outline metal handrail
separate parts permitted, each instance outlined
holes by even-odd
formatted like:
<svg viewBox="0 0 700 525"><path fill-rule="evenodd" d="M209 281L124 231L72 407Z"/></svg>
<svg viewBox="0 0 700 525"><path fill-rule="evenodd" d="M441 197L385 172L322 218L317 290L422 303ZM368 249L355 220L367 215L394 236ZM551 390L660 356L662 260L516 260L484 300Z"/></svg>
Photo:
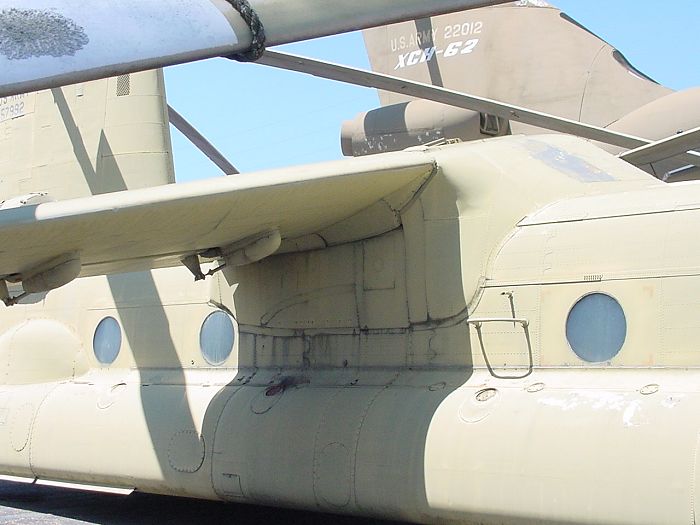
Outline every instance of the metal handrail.
<svg viewBox="0 0 700 525"><path fill-rule="evenodd" d="M528 327L529 323L528 319L522 318L492 317L494 318L472 318L467 320L467 323L475 325L478 329L483 323L498 322L506 322L519 323L524 328Z"/></svg>

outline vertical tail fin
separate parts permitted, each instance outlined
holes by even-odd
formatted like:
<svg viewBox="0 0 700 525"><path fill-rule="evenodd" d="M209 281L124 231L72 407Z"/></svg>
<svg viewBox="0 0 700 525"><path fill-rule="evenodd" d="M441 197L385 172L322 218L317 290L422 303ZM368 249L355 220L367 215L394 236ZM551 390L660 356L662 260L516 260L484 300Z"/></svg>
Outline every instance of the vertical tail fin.
<svg viewBox="0 0 700 525"><path fill-rule="evenodd" d="M540 0L522 0L517 2L367 30L363 34L373 69L380 72L429 83L601 126L605 126L631 111L670 92L633 68L618 51L559 10ZM407 98L397 94L381 93L382 105L405 102Z"/></svg>
<svg viewBox="0 0 700 525"><path fill-rule="evenodd" d="M164 184L174 182L173 163L162 70L150 71L0 99L0 146L4 153L0 163L0 200L35 192L45 192L56 200Z"/></svg>

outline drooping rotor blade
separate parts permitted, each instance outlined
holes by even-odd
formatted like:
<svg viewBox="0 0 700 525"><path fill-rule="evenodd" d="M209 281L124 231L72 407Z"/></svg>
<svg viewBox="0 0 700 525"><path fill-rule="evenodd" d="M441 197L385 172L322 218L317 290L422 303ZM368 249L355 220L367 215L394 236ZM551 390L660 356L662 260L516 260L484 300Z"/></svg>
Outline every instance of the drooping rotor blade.
<svg viewBox="0 0 700 525"><path fill-rule="evenodd" d="M168 104L168 114L170 123L179 131L195 146L203 153L218 167L223 171L225 175L232 175L240 173L226 158L223 154L216 149L202 134L174 109Z"/></svg>
<svg viewBox="0 0 700 525"><path fill-rule="evenodd" d="M639 166L653 163L682 155L684 160L690 164L700 167L700 154L690 150L700 146L700 127L698 127L640 147L628 151L620 155L620 158L632 164Z"/></svg>
<svg viewBox="0 0 700 525"><path fill-rule="evenodd" d="M412 81L384 74L280 52L268 50L258 63L289 70L305 73L324 78L403 94L462 108L498 116L509 120L544 128L630 149L650 144L649 140L537 111L424 83Z"/></svg>
<svg viewBox="0 0 700 525"><path fill-rule="evenodd" d="M502 0L376 0L370 2L352 2L335 0L89 0L0 0L0 97L12 95L190 61L245 52L250 48L253 37L251 29L256 24L245 22L238 9L250 14L250 7L258 15L269 45L273 45L436 14L506 2Z"/></svg>
<svg viewBox="0 0 700 525"><path fill-rule="evenodd" d="M264 24L268 45L272 46L372 27L486 6L508 3L513 0L366 0L362 1L336 0L250 0L250 4L255 8Z"/></svg>

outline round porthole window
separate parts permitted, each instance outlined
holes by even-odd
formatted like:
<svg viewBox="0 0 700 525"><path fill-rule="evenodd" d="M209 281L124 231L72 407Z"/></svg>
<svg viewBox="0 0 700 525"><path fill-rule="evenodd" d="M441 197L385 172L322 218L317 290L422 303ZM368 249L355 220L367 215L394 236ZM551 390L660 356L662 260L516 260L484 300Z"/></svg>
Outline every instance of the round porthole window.
<svg viewBox="0 0 700 525"><path fill-rule="evenodd" d="M595 363L608 361L617 355L625 342L627 328L625 314L618 301L608 295L600 293L594 293L585 296L576 303L569 313L566 324L566 337L572 349L582 360Z"/></svg>
<svg viewBox="0 0 700 525"><path fill-rule="evenodd" d="M117 320L112 317L105 317L98 325L95 331L93 341L93 348L95 356L100 363L107 365L112 364L116 359L120 350L122 339L121 328Z"/></svg>
<svg viewBox="0 0 700 525"><path fill-rule="evenodd" d="M233 348L235 334L233 323L230 316L222 311L217 311L210 314L203 323L200 332L200 346L203 356L208 363L215 366L223 364L229 356Z"/></svg>

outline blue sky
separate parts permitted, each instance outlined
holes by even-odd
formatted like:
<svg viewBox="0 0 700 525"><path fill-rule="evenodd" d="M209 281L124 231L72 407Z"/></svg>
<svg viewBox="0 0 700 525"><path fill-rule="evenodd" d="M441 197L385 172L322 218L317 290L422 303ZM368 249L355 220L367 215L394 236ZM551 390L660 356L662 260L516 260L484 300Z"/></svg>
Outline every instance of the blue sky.
<svg viewBox="0 0 700 525"><path fill-rule="evenodd" d="M379 105L375 91L251 64L240 64L222 59L167 68L166 79L169 102L219 148L236 167L245 172L341 158L339 134L342 121ZM659 82L678 90L700 85L700 37L697 26L700 16L700 2L688 0L645 1L631 0L556 0L555 5L619 49L633 65ZM369 67L360 32L284 46L285 51L365 68ZM220 176L218 169L173 129L173 140L177 179L181 181Z"/></svg>

